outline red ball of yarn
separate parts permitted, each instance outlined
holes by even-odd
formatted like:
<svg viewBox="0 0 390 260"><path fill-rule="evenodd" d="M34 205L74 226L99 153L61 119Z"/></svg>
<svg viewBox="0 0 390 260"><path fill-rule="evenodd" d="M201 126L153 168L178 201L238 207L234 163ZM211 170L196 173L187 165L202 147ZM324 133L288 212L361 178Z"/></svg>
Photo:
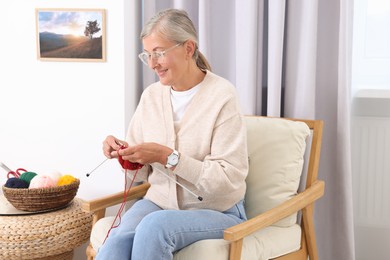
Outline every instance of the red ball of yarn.
<svg viewBox="0 0 390 260"><path fill-rule="evenodd" d="M142 168L143 166L143 164L131 162L127 160L125 161L119 154L118 159L118 160L121 165L123 169L132 170L138 170ZM120 149L124 149L126 147L122 145Z"/></svg>
<svg viewBox="0 0 390 260"><path fill-rule="evenodd" d="M119 156L118 159L119 162L123 168L123 169L132 170L137 170L142 168L143 166L143 164L138 163L134 163L127 160L123 160L122 156Z"/></svg>

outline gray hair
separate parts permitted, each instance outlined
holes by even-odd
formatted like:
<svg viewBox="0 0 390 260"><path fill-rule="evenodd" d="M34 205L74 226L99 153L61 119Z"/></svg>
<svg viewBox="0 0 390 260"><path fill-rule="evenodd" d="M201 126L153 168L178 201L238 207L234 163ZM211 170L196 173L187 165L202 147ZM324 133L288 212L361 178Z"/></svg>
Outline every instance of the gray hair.
<svg viewBox="0 0 390 260"><path fill-rule="evenodd" d="M195 50L193 58L196 62L197 66L202 70L210 70L211 72L211 67L206 59L203 54L199 51L198 46L198 37L197 32L193 24L188 15L184 10L172 9L167 9L159 12L152 17L145 25L142 31L140 36L141 40L148 36L154 32L157 32L167 39L171 40L178 43L183 43L189 40L193 41L195 44Z"/></svg>

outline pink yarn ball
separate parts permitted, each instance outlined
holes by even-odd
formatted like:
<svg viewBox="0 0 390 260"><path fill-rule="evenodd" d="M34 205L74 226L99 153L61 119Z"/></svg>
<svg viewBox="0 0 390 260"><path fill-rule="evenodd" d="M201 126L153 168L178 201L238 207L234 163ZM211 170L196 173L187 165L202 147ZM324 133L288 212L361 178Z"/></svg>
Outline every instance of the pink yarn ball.
<svg viewBox="0 0 390 260"><path fill-rule="evenodd" d="M33 189L36 188L45 188L52 187L56 186L55 182L48 176L44 175L40 175L36 176L31 180L29 188Z"/></svg>
<svg viewBox="0 0 390 260"><path fill-rule="evenodd" d="M49 177L54 181L55 185L62 176L62 174L58 172L49 172L51 173L47 173L41 174Z"/></svg>

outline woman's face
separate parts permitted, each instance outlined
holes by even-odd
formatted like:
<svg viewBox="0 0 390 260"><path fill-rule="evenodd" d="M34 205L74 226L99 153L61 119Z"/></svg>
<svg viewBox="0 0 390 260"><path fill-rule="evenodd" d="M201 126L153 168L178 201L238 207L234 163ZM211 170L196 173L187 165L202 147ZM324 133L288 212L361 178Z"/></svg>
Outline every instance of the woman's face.
<svg viewBox="0 0 390 260"><path fill-rule="evenodd" d="M155 33L151 34L143 39L144 50L150 54L153 52L161 52L167 50L163 56L157 59L149 59L149 67L154 70L159 77L160 81L163 85L175 86L179 86L184 83L186 74L188 70L191 58L189 58L183 45L179 45L175 47L177 43L167 40Z"/></svg>

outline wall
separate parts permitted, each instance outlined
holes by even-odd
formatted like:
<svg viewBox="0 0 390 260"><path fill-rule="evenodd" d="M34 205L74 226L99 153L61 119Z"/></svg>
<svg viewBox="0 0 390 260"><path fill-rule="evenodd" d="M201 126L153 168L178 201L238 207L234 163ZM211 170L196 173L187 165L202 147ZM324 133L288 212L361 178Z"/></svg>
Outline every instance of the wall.
<svg viewBox="0 0 390 260"><path fill-rule="evenodd" d="M127 123L133 112L136 100L135 83L137 69L131 60L138 51L133 39L126 38L125 31L134 29L129 22L137 6L136 1L71 0L41 1L36 0L32 1L15 0L2 3L0 21L2 25L0 48L0 161L12 169L20 167L39 173L57 171L78 177L82 182L77 196L88 199L115 190L121 190L123 181L119 165L115 160L107 162L88 178L84 175L94 168L105 159L101 151L103 139L109 134L124 138ZM106 44L107 62L65 62L41 61L37 59L35 13L35 8L101 8L106 10L107 37ZM76 250L75 259L84 259L84 247ZM0 184L6 181L6 172L0 168ZM125 70L130 73L125 76Z"/></svg>

